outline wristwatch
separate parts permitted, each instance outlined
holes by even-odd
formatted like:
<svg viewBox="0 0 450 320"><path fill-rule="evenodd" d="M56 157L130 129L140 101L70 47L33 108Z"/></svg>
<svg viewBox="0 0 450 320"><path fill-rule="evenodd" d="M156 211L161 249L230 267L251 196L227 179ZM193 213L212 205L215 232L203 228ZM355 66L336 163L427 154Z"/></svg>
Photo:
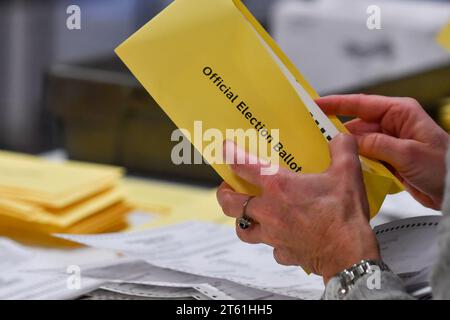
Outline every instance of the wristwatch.
<svg viewBox="0 0 450 320"><path fill-rule="evenodd" d="M340 299L344 298L347 294L353 287L357 281L365 275L374 273L375 270L382 271L390 271L389 267L381 260L362 260L360 263L356 264L345 270L336 275L340 282L340 285L338 293Z"/></svg>

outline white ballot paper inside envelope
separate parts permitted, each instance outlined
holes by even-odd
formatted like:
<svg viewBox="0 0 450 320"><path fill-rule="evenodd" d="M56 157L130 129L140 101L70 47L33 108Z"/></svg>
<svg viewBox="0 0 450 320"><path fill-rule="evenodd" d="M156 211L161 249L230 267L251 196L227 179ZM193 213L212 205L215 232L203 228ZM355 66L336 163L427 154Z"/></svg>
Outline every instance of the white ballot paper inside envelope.
<svg viewBox="0 0 450 320"><path fill-rule="evenodd" d="M271 247L263 245L248 245L238 240L232 228L203 222L187 222L163 228L148 230L142 232L99 235L59 235L59 237L94 247L120 251L129 256L142 259L155 266L192 274L226 280L250 287L301 299L319 299L324 289L321 277L308 275L298 268L281 266L274 261ZM428 273L437 256L436 243L437 243L436 228L442 216L427 216L407 219L379 226L375 228L382 252L383 258L393 271L405 279L411 294L428 285Z"/></svg>

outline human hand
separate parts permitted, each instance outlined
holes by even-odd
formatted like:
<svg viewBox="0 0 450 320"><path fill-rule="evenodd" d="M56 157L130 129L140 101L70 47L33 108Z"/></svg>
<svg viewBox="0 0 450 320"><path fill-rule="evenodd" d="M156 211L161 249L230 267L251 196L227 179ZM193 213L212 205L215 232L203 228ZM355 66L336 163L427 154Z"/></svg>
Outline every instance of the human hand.
<svg viewBox="0 0 450 320"><path fill-rule="evenodd" d="M386 162L394 173L402 182L407 190L417 201L430 208L440 209L442 203L446 170L445 158L449 141L449 135L431 119L416 100L409 98L395 98L379 96L357 95L345 95L341 96L329 96L315 100L323 111L329 115L354 116L358 118L344 124L347 128L358 140L360 154L372 158Z"/></svg>
<svg viewBox="0 0 450 320"><path fill-rule="evenodd" d="M326 172L319 174L297 174L281 167L276 175L260 175L262 164L250 164L249 155L244 155L242 150L236 149L237 158L245 157L245 164L234 164L230 167L240 177L257 186L262 190L262 194L249 202L246 213L253 220L250 229L243 230L236 225L237 236L243 241L251 244L264 243L273 247L275 260L280 264L301 266L324 277L325 282L339 272L364 259L379 259L380 255L376 238L369 224L369 209L364 186L356 141L351 135L339 134L330 144L332 164ZM223 183L217 193L218 200L225 214L231 217L240 218L243 214L243 206L250 196L234 192L227 184ZM227 141L226 152L234 151L234 145Z"/></svg>

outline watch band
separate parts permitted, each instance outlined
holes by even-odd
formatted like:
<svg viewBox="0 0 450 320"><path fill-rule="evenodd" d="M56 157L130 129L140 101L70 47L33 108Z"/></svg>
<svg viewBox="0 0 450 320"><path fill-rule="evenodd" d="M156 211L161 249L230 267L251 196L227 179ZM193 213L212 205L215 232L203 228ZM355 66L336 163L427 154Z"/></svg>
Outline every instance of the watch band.
<svg viewBox="0 0 450 320"><path fill-rule="evenodd" d="M362 260L360 263L356 264L345 270L336 275L340 281L340 286L338 294L341 299L345 297L359 279L368 274L372 274L375 267L382 271L390 271L389 267L381 260Z"/></svg>

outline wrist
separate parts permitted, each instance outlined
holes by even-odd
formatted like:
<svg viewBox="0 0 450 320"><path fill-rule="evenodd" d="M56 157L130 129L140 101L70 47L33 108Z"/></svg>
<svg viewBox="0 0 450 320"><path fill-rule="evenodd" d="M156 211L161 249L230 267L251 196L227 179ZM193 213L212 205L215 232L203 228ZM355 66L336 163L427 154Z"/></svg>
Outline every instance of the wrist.
<svg viewBox="0 0 450 320"><path fill-rule="evenodd" d="M381 257L379 253L375 252L373 253L369 253L356 257L349 259L346 260L346 262L342 261L339 263L324 270L322 274L323 280L325 284L326 285L330 279L334 277L343 271L360 262L364 260L379 261L381 261Z"/></svg>
<svg viewBox="0 0 450 320"><path fill-rule="evenodd" d="M381 256L377 240L371 228L370 231L365 236L356 238L351 237L349 241L334 249L333 254L331 259L328 259L328 263L323 263L322 275L325 285L332 278L344 270L364 260L372 260L377 261L381 260Z"/></svg>
<svg viewBox="0 0 450 320"><path fill-rule="evenodd" d="M364 288L364 284L367 289L375 289L374 285L370 282L370 278L374 272L390 271L389 267L381 260L363 260L355 264L339 273L333 279L337 279L338 285L334 289L335 296L339 299L345 299L348 295L348 294L355 286L359 286L360 290ZM365 279L362 283L359 282Z"/></svg>

